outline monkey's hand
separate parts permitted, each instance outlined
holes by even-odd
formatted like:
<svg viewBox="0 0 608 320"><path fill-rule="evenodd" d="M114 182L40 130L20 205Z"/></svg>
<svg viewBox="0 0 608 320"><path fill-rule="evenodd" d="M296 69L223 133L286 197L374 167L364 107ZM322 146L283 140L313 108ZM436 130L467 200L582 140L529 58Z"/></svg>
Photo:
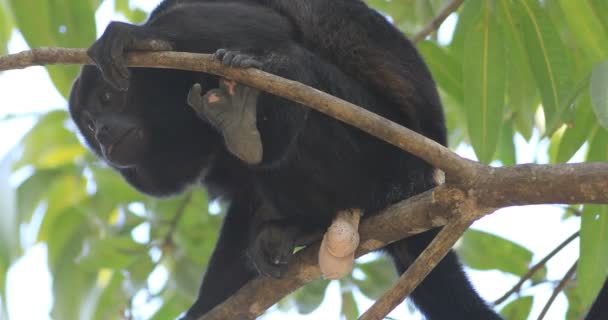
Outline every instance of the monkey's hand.
<svg viewBox="0 0 608 320"><path fill-rule="evenodd" d="M202 87L198 84L193 85L188 96L188 103L196 112L199 117L213 125L223 136L227 149L244 162L251 164L257 164L262 161L263 151L261 137L256 124L256 107L259 91L255 89L239 84L231 80L221 79L219 88L210 90L202 96Z"/></svg>
<svg viewBox="0 0 608 320"><path fill-rule="evenodd" d="M117 90L124 91L128 90L130 73L127 65L125 53L132 51L167 51L172 50L172 45L167 41L161 39L157 39L139 26L129 24L120 22L112 22L108 26L101 37L88 49L87 53L101 71L105 81Z"/></svg>

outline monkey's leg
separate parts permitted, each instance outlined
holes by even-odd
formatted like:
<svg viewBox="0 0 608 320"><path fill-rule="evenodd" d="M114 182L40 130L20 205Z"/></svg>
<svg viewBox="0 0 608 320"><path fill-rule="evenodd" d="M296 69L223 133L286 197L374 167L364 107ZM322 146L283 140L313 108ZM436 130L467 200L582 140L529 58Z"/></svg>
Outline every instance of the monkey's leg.
<svg viewBox="0 0 608 320"><path fill-rule="evenodd" d="M188 97L188 104L196 111L197 115L211 124L223 135L227 149L240 159L249 164L257 164L261 162L263 154L262 144L260 134L256 125L256 105L259 91L227 79L221 79L219 89L213 89L202 95L200 84L195 84L190 91Z"/></svg>

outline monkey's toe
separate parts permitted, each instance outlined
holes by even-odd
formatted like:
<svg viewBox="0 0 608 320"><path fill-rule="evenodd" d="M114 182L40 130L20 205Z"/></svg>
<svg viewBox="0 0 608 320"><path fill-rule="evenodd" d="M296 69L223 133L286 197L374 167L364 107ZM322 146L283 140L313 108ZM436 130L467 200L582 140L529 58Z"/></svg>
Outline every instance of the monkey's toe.
<svg viewBox="0 0 608 320"><path fill-rule="evenodd" d="M238 51L233 51L226 49L219 49L214 53L213 57L218 60L223 64L227 66L239 68L251 68L249 67L257 68L261 68L263 64L259 60L252 55Z"/></svg>

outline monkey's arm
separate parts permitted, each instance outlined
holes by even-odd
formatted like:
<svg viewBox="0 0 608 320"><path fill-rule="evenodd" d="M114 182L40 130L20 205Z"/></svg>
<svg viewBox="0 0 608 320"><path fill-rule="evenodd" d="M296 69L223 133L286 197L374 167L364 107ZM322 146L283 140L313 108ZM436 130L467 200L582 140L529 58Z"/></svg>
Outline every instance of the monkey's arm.
<svg viewBox="0 0 608 320"><path fill-rule="evenodd" d="M102 36L89 48L88 53L102 72L104 79L116 89L124 91L129 87L130 72L125 59L125 52L144 49L143 45L150 41L162 43L164 48L180 51L202 53L213 53L222 48L227 48L235 52L239 50L254 51L266 51L283 45L293 38L292 30L287 20L268 8L240 3L213 3L198 2L182 4L153 16L143 25L135 25L119 22L110 22Z"/></svg>

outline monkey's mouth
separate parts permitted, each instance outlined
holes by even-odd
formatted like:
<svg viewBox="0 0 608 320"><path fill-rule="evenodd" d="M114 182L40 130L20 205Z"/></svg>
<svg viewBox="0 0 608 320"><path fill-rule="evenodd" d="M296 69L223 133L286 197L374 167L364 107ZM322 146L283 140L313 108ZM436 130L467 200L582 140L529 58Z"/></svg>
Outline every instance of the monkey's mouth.
<svg viewBox="0 0 608 320"><path fill-rule="evenodd" d="M103 156L110 165L119 168L126 168L136 166L141 160L143 156L145 147L145 135L142 129L136 128L130 128L110 143L100 145Z"/></svg>

